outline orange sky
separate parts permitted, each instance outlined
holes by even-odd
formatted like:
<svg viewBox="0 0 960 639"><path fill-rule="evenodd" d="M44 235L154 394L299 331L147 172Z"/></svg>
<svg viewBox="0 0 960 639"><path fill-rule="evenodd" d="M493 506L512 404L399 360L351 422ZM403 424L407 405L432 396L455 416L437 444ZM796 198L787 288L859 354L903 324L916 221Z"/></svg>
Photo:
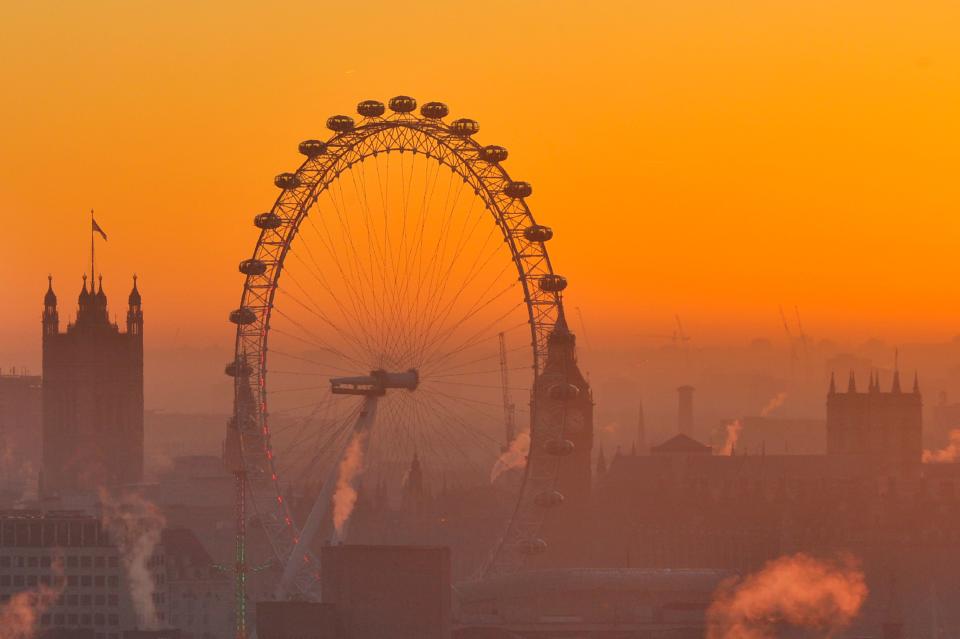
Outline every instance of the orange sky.
<svg viewBox="0 0 960 639"><path fill-rule="evenodd" d="M454 117L474 116L482 125L478 140L508 146L510 174L534 184L533 214L558 232L550 248L556 268L571 279L569 302L582 308L596 342L616 328L630 334L670 332L676 311L699 340L781 334L777 305L799 305L810 333L853 338L940 338L960 333L960 296L954 294L960 237L960 123L960 6L956 2L818 1L801 2L660 0L643 2L342 2L87 2L6 2L0 10L0 204L6 247L0 365L38 364L40 300L50 271L68 314L88 259L87 211L93 206L110 239L100 252L108 293L121 302L133 271L139 272L146 308L148 345L230 343L226 313L236 305L241 283L235 264L250 253L256 236L249 220L276 198L271 176L300 163L295 144L308 137L326 137L325 117L352 111L357 100L402 94L449 102Z"/></svg>

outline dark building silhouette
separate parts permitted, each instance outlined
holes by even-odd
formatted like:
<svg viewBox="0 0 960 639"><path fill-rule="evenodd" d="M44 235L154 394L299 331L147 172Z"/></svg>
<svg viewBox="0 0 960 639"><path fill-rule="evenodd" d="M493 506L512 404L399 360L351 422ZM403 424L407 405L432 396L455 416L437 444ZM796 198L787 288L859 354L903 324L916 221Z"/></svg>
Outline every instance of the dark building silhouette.
<svg viewBox="0 0 960 639"><path fill-rule="evenodd" d="M695 389L689 385L685 385L678 388L678 432L689 437L694 435L693 394Z"/></svg>
<svg viewBox="0 0 960 639"><path fill-rule="evenodd" d="M837 391L835 382L832 377L827 399L827 453L834 455L856 455L865 457L871 462L881 468L914 466L922 457L922 400L918 382L915 377L912 392L903 392L900 384L899 371L894 371L890 392L881 391L878 377L871 375L867 390L863 392L857 392L855 377L851 371L846 394Z"/></svg>
<svg viewBox="0 0 960 639"><path fill-rule="evenodd" d="M534 411L547 415L558 415L563 421L562 437L573 443L572 452L561 459L557 485L557 490L564 495L567 505L581 504L589 500L592 488L592 455L594 434L593 423L593 400L589 384L578 367L576 355L576 339L561 314L548 340L546 359L543 371L538 377L533 390ZM542 442L533 441L530 447L542 446Z"/></svg>
<svg viewBox="0 0 960 639"><path fill-rule="evenodd" d="M11 370L9 374L0 373L0 476L6 483L15 478L29 479L35 478L40 466L41 437L41 377Z"/></svg>
<svg viewBox="0 0 960 639"><path fill-rule="evenodd" d="M44 299L43 325L43 492L47 494L92 490L101 487L141 481L143 473L143 321L140 295L135 278L129 298L125 333L109 319L107 301L101 281L97 290L85 279L79 298L76 320L60 332L57 298L50 283Z"/></svg>

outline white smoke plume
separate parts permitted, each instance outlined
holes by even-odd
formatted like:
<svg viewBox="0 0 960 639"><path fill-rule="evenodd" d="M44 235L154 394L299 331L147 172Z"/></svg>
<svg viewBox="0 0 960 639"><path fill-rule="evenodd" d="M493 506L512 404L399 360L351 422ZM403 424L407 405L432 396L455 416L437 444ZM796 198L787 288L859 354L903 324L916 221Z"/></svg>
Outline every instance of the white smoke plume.
<svg viewBox="0 0 960 639"><path fill-rule="evenodd" d="M725 424L726 435L724 443L718 454L728 456L732 455L743 429L742 422L738 419ZM771 398L760 411L760 417L767 417L775 410L784 404L788 393L781 391Z"/></svg>
<svg viewBox="0 0 960 639"><path fill-rule="evenodd" d="M134 493L125 493L116 499L105 490L100 490L100 498L104 523L120 552L130 585L130 594L142 629L151 630L159 629L159 622L154 597L155 582L149 562L161 539L161 532L167 521L155 504Z"/></svg>
<svg viewBox="0 0 960 639"><path fill-rule="evenodd" d="M0 606L0 639L33 639L38 636L37 628L40 617L49 607L53 605L63 589L63 580L57 577L62 577L62 562L58 559L53 566L53 571L55 578L53 586L43 585L13 594L8 601Z"/></svg>
<svg viewBox="0 0 960 639"><path fill-rule="evenodd" d="M729 456L733 454L735 447L743 428L740 420L737 419L725 424L726 435L724 443L719 453L720 455Z"/></svg>
<svg viewBox="0 0 960 639"><path fill-rule="evenodd" d="M782 391L777 393L774 397L770 399L760 412L760 417L767 417L784 403L787 397L787 393Z"/></svg>
<svg viewBox="0 0 960 639"><path fill-rule="evenodd" d="M834 637L856 618L868 594L864 576L857 561L848 555L832 560L820 560L804 554L779 557L768 563L758 572L742 578L732 578L719 587L707 612L707 639L774 639L782 634L783 626L813 630L819 636Z"/></svg>
<svg viewBox="0 0 960 639"><path fill-rule="evenodd" d="M364 432L359 432L354 434L340 463L335 492L333 496L333 521L337 538L342 539L345 531L345 527L352 513L357 500L357 491L355 485L355 480L363 470L365 445L368 434Z"/></svg>
<svg viewBox="0 0 960 639"><path fill-rule="evenodd" d="M512 469L523 467L526 463L527 457L529 453L531 440L529 431L524 431L516 436L510 443L506 450L499 456L491 470L490 477L490 484L494 483L502 474Z"/></svg>
<svg viewBox="0 0 960 639"><path fill-rule="evenodd" d="M949 434L949 440L947 446L939 450L924 450L922 456L922 463L945 463L956 462L960 457L960 429L952 429Z"/></svg>

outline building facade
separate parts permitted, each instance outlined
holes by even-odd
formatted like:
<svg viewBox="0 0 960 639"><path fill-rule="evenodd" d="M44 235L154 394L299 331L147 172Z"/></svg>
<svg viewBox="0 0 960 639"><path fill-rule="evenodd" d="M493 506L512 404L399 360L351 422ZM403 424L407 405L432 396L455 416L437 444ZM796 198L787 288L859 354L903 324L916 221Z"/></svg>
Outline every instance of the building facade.
<svg viewBox="0 0 960 639"><path fill-rule="evenodd" d="M45 494L89 491L104 487L139 482L143 475L143 322L141 299L135 279L129 298L125 332L109 319L107 301L101 281L98 290L85 279L79 296L76 320L60 332L57 298L50 283L44 299L43 321L43 360L42 417L43 461L42 490Z"/></svg>

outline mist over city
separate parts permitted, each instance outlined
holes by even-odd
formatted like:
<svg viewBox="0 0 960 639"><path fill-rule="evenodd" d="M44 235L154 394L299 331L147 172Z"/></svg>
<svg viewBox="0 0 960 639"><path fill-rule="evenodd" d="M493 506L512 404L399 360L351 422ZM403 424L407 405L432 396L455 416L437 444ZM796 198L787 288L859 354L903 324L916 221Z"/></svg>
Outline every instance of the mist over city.
<svg viewBox="0 0 960 639"><path fill-rule="evenodd" d="M547 2L310 4L96 2L13 3L1 8L0 213L6 238L0 332L0 639L941 639L960 636L960 305L953 293L960 228L957 7L941 1L891 7L852 0L791 6L758 2Z"/></svg>

